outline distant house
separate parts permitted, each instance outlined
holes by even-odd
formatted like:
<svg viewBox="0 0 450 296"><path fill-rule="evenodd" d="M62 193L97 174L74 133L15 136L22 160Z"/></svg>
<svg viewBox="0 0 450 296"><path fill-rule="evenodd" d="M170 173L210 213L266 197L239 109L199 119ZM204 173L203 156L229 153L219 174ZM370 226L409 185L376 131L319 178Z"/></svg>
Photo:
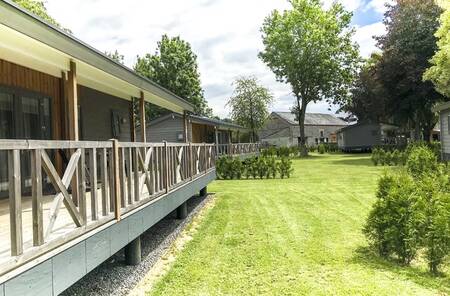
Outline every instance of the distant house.
<svg viewBox="0 0 450 296"><path fill-rule="evenodd" d="M294 146L298 145L300 135L299 126L294 114L290 112L272 112L268 120L259 133L259 138L261 143L278 146ZM349 124L345 121L330 114L312 113L306 113L305 122L305 133L306 141L308 146L315 146L321 143L337 143L336 132Z"/></svg>
<svg viewBox="0 0 450 296"><path fill-rule="evenodd" d="M337 140L339 149L346 152L357 151L368 151L377 146L393 144L397 144L399 139L396 138L395 133L398 129L398 127L394 125L381 123L357 123L359 124L350 125L341 129L337 133Z"/></svg>
<svg viewBox="0 0 450 296"><path fill-rule="evenodd" d="M242 126L220 120L200 116L192 115L184 116L175 112L162 116L149 122L146 130L148 142L160 142L164 141L171 142L185 142L184 127L185 123L187 126L187 141L195 143L216 143L216 136L218 144L238 143L241 135L248 130L242 127Z"/></svg>
<svg viewBox="0 0 450 296"><path fill-rule="evenodd" d="M433 111L438 113L440 118L439 122L439 126L441 146L442 160L450 160L450 102L446 102L435 107Z"/></svg>

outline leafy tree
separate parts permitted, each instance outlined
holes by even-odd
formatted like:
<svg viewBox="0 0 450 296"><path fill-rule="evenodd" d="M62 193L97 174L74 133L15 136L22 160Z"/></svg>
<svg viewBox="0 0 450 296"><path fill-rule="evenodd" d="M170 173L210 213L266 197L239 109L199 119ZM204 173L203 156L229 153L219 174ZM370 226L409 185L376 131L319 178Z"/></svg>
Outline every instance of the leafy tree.
<svg viewBox="0 0 450 296"><path fill-rule="evenodd" d="M269 114L268 108L273 100L273 96L268 89L260 85L256 77L238 77L234 83L235 89L233 94L228 101L227 105L231 106L231 116L233 121L251 130L252 134L252 140L256 141L256 130L262 127Z"/></svg>
<svg viewBox="0 0 450 296"><path fill-rule="evenodd" d="M14 0L12 1L34 14L38 16L44 20L69 33L71 33L72 32L68 29L63 27L53 18L49 15L43 1L31 0Z"/></svg>
<svg viewBox="0 0 450 296"><path fill-rule="evenodd" d="M384 89L378 80L377 64L381 58L380 53L373 53L360 70L358 77L355 81L351 91L351 96L349 101L345 103L345 105L341 107L341 111L349 112L352 116L356 116L359 122L385 122L389 121L389 117L386 113Z"/></svg>
<svg viewBox="0 0 450 296"><path fill-rule="evenodd" d="M443 100L442 96L436 92L431 82L422 80L424 72L430 65L429 61L437 49L435 33L439 24L437 20L443 10L432 0L398 0L396 4L388 6L384 21L387 31L386 35L377 38L379 48L384 52L377 67L379 81L384 86L388 112L398 124L415 130L414 136L417 140L422 136L424 140L429 140L431 131L436 123L437 119L431 109L435 103Z"/></svg>
<svg viewBox="0 0 450 296"><path fill-rule="evenodd" d="M197 57L193 52L189 43L178 37L171 38L163 34L161 41L158 42L156 50L154 54L146 54L145 56L137 58L137 62L134 67L135 71L161 85L194 105L196 114L208 116L212 116L212 110L207 105L201 85L197 62ZM161 114L165 111L153 105L149 112L153 112L151 118Z"/></svg>
<svg viewBox="0 0 450 296"><path fill-rule="evenodd" d="M345 11L341 4L334 2L329 10L323 9L319 0L291 0L292 9L281 12L275 10L266 18L261 29L263 42L265 48L258 56L264 61L275 74L279 81L289 83L297 102L291 111L296 114L299 123L300 133L299 144L302 156L307 155L306 141L304 127L304 122L306 110L309 103L324 100L330 103L342 103L348 99L348 89L356 73L359 58L357 45L351 41L354 31L349 28L352 14Z"/></svg>
<svg viewBox="0 0 450 296"><path fill-rule="evenodd" d="M440 21L440 27L435 35L438 40L437 45L439 50L435 54L431 60L432 66L425 72L424 79L432 81L435 86L436 90L445 96L450 97L450 3L447 9L441 16Z"/></svg>
<svg viewBox="0 0 450 296"><path fill-rule="evenodd" d="M108 57L117 62L121 64L124 64L124 55L120 54L116 49L114 52L110 52L106 51L105 53Z"/></svg>

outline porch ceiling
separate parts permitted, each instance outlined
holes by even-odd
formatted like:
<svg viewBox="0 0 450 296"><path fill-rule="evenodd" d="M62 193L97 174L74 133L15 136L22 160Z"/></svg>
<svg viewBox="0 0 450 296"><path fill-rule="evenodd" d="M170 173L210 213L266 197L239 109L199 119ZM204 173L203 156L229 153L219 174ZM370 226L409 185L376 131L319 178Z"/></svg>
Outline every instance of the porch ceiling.
<svg viewBox="0 0 450 296"><path fill-rule="evenodd" d="M9 1L0 0L0 58L53 76L61 77L61 71L68 72L71 60L77 63L77 83L129 101L133 97L140 97L140 91L144 92L145 100L174 112L181 113L185 110L193 112L193 106L181 98L146 78L140 76L130 69L110 59L100 52L70 35L30 14Z"/></svg>

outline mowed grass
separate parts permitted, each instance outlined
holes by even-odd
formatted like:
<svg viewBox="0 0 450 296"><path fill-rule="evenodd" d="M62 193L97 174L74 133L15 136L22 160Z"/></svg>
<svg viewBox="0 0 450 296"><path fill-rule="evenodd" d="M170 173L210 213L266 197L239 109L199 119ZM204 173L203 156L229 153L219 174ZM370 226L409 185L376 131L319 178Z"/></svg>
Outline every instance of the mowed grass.
<svg viewBox="0 0 450 296"><path fill-rule="evenodd" d="M216 193L216 205L206 216L193 239L179 255L171 269L148 293L152 295L446 295L450 293L450 280L448 276L434 278L428 274L424 263L415 263L410 267L402 267L393 262L380 259L367 248L367 243L361 232L365 219L375 198L377 180L383 169L371 165L368 155L314 155L306 159L294 160L295 174L289 179L215 181L208 190Z"/></svg>

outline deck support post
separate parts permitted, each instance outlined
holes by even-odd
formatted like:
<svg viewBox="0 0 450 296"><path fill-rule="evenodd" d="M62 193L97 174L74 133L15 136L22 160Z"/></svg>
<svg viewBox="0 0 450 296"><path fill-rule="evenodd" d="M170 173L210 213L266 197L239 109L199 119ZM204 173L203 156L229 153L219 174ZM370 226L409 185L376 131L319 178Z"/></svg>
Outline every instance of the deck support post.
<svg viewBox="0 0 450 296"><path fill-rule="evenodd" d="M200 196L205 197L203 196L207 196L207 186L206 186L200 190Z"/></svg>
<svg viewBox="0 0 450 296"><path fill-rule="evenodd" d="M187 202L183 202L176 210L177 215L177 219L185 219L187 216Z"/></svg>
<svg viewBox="0 0 450 296"><path fill-rule="evenodd" d="M134 265L132 266L139 265L141 262L141 237L139 236L133 240L126 245L125 248L125 260L127 265Z"/></svg>
<svg viewBox="0 0 450 296"><path fill-rule="evenodd" d="M216 151L216 155L219 156L219 139L218 130L217 126L213 127L215 128L215 141Z"/></svg>
<svg viewBox="0 0 450 296"><path fill-rule="evenodd" d="M189 122L188 121L188 115L186 111L184 111L183 116L183 134L184 142L187 143L191 140L189 140L188 126Z"/></svg>
<svg viewBox="0 0 450 296"><path fill-rule="evenodd" d="M134 99L135 98L131 97L130 105L129 109L130 107L130 131L131 135L130 138L131 142L136 142L136 132L135 128L136 122L134 108Z"/></svg>
<svg viewBox="0 0 450 296"><path fill-rule="evenodd" d="M77 69L75 61L70 61L70 71L68 72L67 95L68 117L68 139L72 141L79 141L79 128L78 99L77 76ZM78 192L79 184L79 173L75 173L71 182L72 196L75 205L78 206L79 200ZM74 153L74 149L70 149L70 154Z"/></svg>
<svg viewBox="0 0 450 296"><path fill-rule="evenodd" d="M146 125L145 106L145 99L144 94L141 90L140 95L139 108L140 116L140 120L141 142L145 143L146 141Z"/></svg>

